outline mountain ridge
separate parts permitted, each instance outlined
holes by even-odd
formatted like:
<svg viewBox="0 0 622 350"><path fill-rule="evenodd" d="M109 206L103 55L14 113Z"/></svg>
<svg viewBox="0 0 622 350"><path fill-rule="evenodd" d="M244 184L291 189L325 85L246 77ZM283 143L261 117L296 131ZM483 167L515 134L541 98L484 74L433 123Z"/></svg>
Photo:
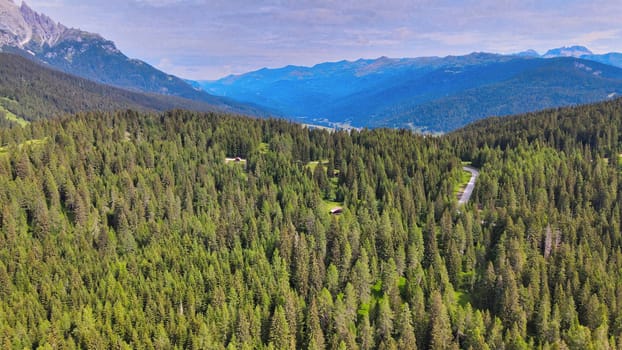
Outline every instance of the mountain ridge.
<svg viewBox="0 0 622 350"><path fill-rule="evenodd" d="M19 6L11 0L0 0L0 51L19 54L67 73L101 83L130 90L174 96L211 104L222 111L260 115L268 113L254 106L247 106L225 98L213 96L192 86L178 77L161 71L141 60L129 58L118 49L113 41L108 40L100 35L73 28L69 28L45 15L35 11L24 2Z"/></svg>
<svg viewBox="0 0 622 350"><path fill-rule="evenodd" d="M597 55L581 45L550 50L542 56L533 50L511 55L477 52L462 56L364 59L321 63L311 67L291 66L274 69L266 68L240 75L231 75L216 81L195 82L211 94L227 97L244 102L273 107L289 118L303 122L324 124L343 123L359 127L411 127L418 130L447 131L480 117L521 113L554 107L595 102L621 93L619 74L612 71L620 68L613 64L618 58L617 54ZM606 77L593 77L600 82L595 90L588 90L581 81L588 77L580 72L583 68L609 72L617 77L613 80ZM522 73L539 70L542 65L565 76L559 77L540 70L550 81L539 81L535 75ZM490 100L498 101L499 105L489 106L487 110L473 112L476 104L489 105ZM563 84L571 81L578 86L579 94ZM496 95L485 86L500 88L504 95ZM454 114L461 109L470 113L461 115ZM546 86L552 90L539 90L537 85ZM513 87L521 86L522 91L509 91ZM597 66L600 64L610 65L613 70ZM438 109L443 101L453 103ZM443 117L453 120L443 125ZM416 115L415 111L425 112L426 116ZM475 90L486 95L473 96ZM531 80L517 82L516 77ZM511 100L511 104L504 103L504 99ZM594 78L588 84L594 87ZM542 99L536 99L536 90ZM405 111L412 109L410 116ZM432 105L435 112L429 112ZM550 85L554 81L560 85ZM500 86L504 82L510 86Z"/></svg>
<svg viewBox="0 0 622 350"><path fill-rule="evenodd" d="M101 84L82 78L76 77L14 54L8 53L0 53L0 125L7 125L7 115L12 115L25 123L55 116L80 112L103 111L112 111L130 109L141 111L163 111L182 108L198 111L208 112L219 111L215 107L206 103L184 99L178 97L144 93L126 90Z"/></svg>

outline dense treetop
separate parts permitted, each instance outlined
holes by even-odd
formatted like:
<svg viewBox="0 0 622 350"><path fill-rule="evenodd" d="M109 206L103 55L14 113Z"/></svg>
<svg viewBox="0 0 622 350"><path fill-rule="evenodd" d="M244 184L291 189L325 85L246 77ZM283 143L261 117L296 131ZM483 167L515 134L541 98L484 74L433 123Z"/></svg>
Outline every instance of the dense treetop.
<svg viewBox="0 0 622 350"><path fill-rule="evenodd" d="M387 129L329 132L280 121L175 111L156 115L133 112L87 113L32 123L22 128L0 129L0 342L4 348L239 349L605 349L622 347L622 237L620 233L620 135L622 100L590 106L550 111L513 118L488 120L440 138ZM462 161L470 161L482 171L471 203L458 208L455 194L462 180ZM345 208L340 216L328 214L333 205ZM224 158L240 156L243 162L226 162Z"/></svg>

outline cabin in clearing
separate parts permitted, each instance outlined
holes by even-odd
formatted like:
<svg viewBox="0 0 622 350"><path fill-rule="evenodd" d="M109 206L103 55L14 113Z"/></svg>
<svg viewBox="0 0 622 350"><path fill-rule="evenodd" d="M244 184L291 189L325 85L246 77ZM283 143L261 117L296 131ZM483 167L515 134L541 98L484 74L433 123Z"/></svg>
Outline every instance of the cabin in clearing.
<svg viewBox="0 0 622 350"><path fill-rule="evenodd" d="M343 213L343 208L339 207L335 207L330 210L330 214L333 215L338 215Z"/></svg>

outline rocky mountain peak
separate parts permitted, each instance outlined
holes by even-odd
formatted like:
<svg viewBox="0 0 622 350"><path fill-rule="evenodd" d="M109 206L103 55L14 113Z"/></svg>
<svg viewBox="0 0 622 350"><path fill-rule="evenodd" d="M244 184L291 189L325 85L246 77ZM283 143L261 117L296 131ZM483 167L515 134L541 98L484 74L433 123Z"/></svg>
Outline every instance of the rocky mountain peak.
<svg viewBox="0 0 622 350"><path fill-rule="evenodd" d="M532 49L528 49L528 50L517 53L516 56L523 57L540 57L540 53L539 55L538 52Z"/></svg>
<svg viewBox="0 0 622 350"><path fill-rule="evenodd" d="M20 8L20 12L24 20L29 26L32 32L31 39L34 43L42 46L45 44L52 46L58 42L62 36L67 30L67 28L61 24L53 21L53 20L44 14L40 14L31 9L24 0Z"/></svg>
<svg viewBox="0 0 622 350"><path fill-rule="evenodd" d="M584 55L589 55L594 54L589 49L583 46L571 46L569 47L564 47L548 50L542 57L546 58L563 57L576 57L578 58Z"/></svg>
<svg viewBox="0 0 622 350"><path fill-rule="evenodd" d="M27 48L32 49L46 45L51 46L55 45L61 39L68 29L60 23L57 23L45 15L37 13L24 2L19 7L13 0L0 0L0 46L10 46L22 49Z"/></svg>
<svg viewBox="0 0 622 350"><path fill-rule="evenodd" d="M21 47L30 40L32 34L32 30L21 14L20 9L12 0L0 0L0 46L5 46L5 45Z"/></svg>

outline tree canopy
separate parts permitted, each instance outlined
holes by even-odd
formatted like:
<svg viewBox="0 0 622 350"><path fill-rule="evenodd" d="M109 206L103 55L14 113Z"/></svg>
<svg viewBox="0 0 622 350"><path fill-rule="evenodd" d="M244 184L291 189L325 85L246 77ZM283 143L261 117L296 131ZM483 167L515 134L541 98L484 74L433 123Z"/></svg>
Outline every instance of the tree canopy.
<svg viewBox="0 0 622 350"><path fill-rule="evenodd" d="M622 237L620 230L620 171L622 100L597 105L548 111L519 117L486 120L449 135L435 137L388 129L340 131L310 129L286 121L178 111L156 114L137 112L95 112L34 122L26 126L0 129L0 342L4 348L237 349L616 349L622 345ZM471 203L457 205L456 190L463 180L463 161L469 161L481 171ZM344 211L332 216L328 210L338 204ZM227 163L227 158L239 157L245 161Z"/></svg>

